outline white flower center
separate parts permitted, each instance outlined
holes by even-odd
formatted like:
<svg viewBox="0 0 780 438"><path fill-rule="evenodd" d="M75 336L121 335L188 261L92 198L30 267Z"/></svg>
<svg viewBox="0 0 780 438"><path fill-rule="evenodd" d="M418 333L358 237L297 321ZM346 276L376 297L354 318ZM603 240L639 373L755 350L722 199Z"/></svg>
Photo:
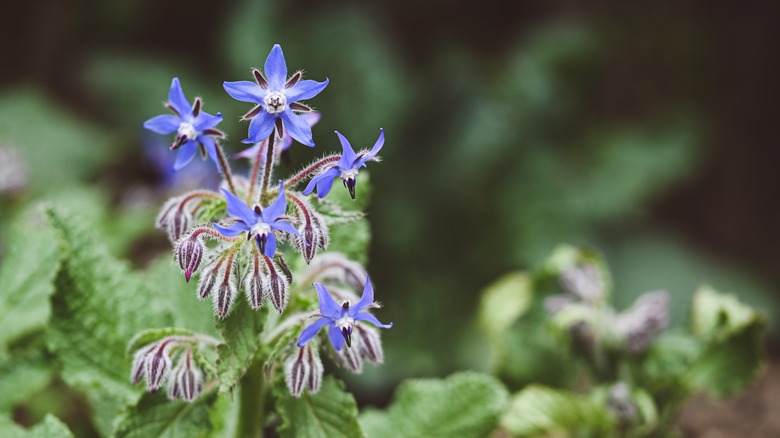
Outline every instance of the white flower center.
<svg viewBox="0 0 780 438"><path fill-rule="evenodd" d="M188 139L193 140L197 137L199 133L196 130L192 123L182 122L178 128L178 132L179 136L186 136Z"/></svg>
<svg viewBox="0 0 780 438"><path fill-rule="evenodd" d="M343 317L335 321L334 323L339 330L346 328L348 329L355 325L355 320L351 317L347 315L344 315Z"/></svg>
<svg viewBox="0 0 780 438"><path fill-rule="evenodd" d="M355 180L358 173L358 169L349 169L351 170L342 171L341 174L341 178L346 181L346 180L351 179Z"/></svg>
<svg viewBox="0 0 780 438"><path fill-rule="evenodd" d="M279 91L270 91L264 98L264 102L266 111L270 114L276 114L284 112L287 106L287 99L285 95Z"/></svg>
<svg viewBox="0 0 780 438"><path fill-rule="evenodd" d="M260 222L256 224L250 229L250 233L253 235L259 235L257 236L267 235L271 230L270 226L268 224L261 222Z"/></svg>

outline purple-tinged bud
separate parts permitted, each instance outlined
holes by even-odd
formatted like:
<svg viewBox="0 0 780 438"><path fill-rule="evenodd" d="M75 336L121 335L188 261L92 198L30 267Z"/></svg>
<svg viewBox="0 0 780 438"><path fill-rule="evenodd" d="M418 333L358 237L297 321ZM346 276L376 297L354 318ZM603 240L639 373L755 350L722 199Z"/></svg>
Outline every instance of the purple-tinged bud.
<svg viewBox="0 0 780 438"><path fill-rule="evenodd" d="M300 348L297 355L293 355L289 357L285 364L285 380L289 389L291 394L295 397L299 397L308 381L311 371L311 367L309 362L304 358L306 357L305 350L307 346Z"/></svg>
<svg viewBox="0 0 780 438"><path fill-rule="evenodd" d="M357 338L356 342L359 352L363 358L375 363L379 364L383 363L383 352L380 335L377 330L374 329L362 324L356 324L355 328L357 332Z"/></svg>
<svg viewBox="0 0 780 438"><path fill-rule="evenodd" d="M176 251L176 256L179 266L184 272L186 281L189 282L192 274L198 269L201 262L204 251L203 245L197 235L192 233L177 241Z"/></svg>
<svg viewBox="0 0 780 438"><path fill-rule="evenodd" d="M180 372L177 377L178 385L181 392L181 398L188 402L194 401L202 392L203 380L203 373L195 366L193 366L192 356L189 350L185 355Z"/></svg>
<svg viewBox="0 0 780 438"><path fill-rule="evenodd" d="M218 266L218 274L216 275L217 285L216 293L213 296L215 313L220 319L224 319L231 310L237 291L236 281L235 277L237 274L234 263L235 259L235 253L233 252L228 254L226 258L221 261Z"/></svg>
<svg viewBox="0 0 780 438"><path fill-rule="evenodd" d="M578 266L573 266L566 269L560 274L560 280L564 289L570 293L589 303L595 303L601 300L604 296L604 283L596 266L592 264L586 264Z"/></svg>
<svg viewBox="0 0 780 438"><path fill-rule="evenodd" d="M547 297L544 301L544 307L550 315L555 315L570 306L575 304L575 301L569 295L561 294L558 294Z"/></svg>
<svg viewBox="0 0 780 438"><path fill-rule="evenodd" d="M364 286L366 273L361 265L346 258L343 254L337 253L325 253L320 255L314 263L310 265L304 275L307 278L322 282L326 281L340 283L344 283L357 290L361 290Z"/></svg>
<svg viewBox="0 0 780 438"><path fill-rule="evenodd" d="M658 291L644 294L638 298L632 308L620 314L617 319L616 326L617 330L626 340L626 349L632 353L638 353L644 351L652 341L656 337L669 325L669 314L668 310L670 299L668 292L664 291Z"/></svg>
<svg viewBox="0 0 780 438"><path fill-rule="evenodd" d="M219 266L215 265L210 267L204 271L200 278L198 286L198 298L202 300L208 297L211 293L215 286L217 279Z"/></svg>
<svg viewBox="0 0 780 438"><path fill-rule="evenodd" d="M303 239L295 238L295 246L298 251L304 258L308 265L316 254L317 248L326 249L328 242L328 230L324 221L319 214L305 199L290 193L290 197L293 201L296 207L296 216L303 225L301 232Z"/></svg>
<svg viewBox="0 0 780 438"><path fill-rule="evenodd" d="M362 374L362 360L360 352L360 345L356 345L360 342L356 340L350 348L341 348L341 350L336 352L337 362L343 367L348 369L356 374Z"/></svg>
<svg viewBox="0 0 780 438"><path fill-rule="evenodd" d="M620 422L624 424L630 422L637 416L637 408L632 400L629 388L627 384L623 382L620 382L613 385L610 389L607 403L608 407L612 410Z"/></svg>
<svg viewBox="0 0 780 438"><path fill-rule="evenodd" d="M317 393L321 386L323 373L323 365L318 353L310 344L302 347L306 349L306 360L311 369L307 383L307 389L312 393Z"/></svg>
<svg viewBox="0 0 780 438"><path fill-rule="evenodd" d="M179 383L179 379L178 377L181 371L178 366L172 371L172 375L168 383L168 391L167 395L170 400L178 400L181 396L181 387Z"/></svg>
<svg viewBox="0 0 780 438"><path fill-rule="evenodd" d="M169 235L173 241L181 238L191 226L192 218L189 211L183 207L185 205L181 205L172 212L171 219L168 224L169 228Z"/></svg>
<svg viewBox="0 0 780 438"><path fill-rule="evenodd" d="M252 254L252 258L243 282L248 302L253 309L257 310L262 307L264 295L263 286L263 262L261 259L261 254L253 248Z"/></svg>
<svg viewBox="0 0 780 438"><path fill-rule="evenodd" d="M26 162L20 153L10 145L2 145L0 148L0 195L13 195L23 190L28 184L29 179Z"/></svg>
<svg viewBox="0 0 780 438"><path fill-rule="evenodd" d="M153 344L151 347L144 348L139 350L135 355L131 371L131 381L133 385L139 383L145 376L146 366L146 362L149 355L155 348Z"/></svg>
<svg viewBox="0 0 780 438"><path fill-rule="evenodd" d="M277 312L282 313L287 304L288 298L289 284L287 278L273 260L267 256L263 256L268 273L263 279L263 288L264 292L270 299Z"/></svg>
<svg viewBox="0 0 780 438"><path fill-rule="evenodd" d="M145 372L147 380L147 389L152 392L157 390L162 384L171 367L171 359L169 354L170 346L170 341L164 340L155 344L152 352L147 355Z"/></svg>

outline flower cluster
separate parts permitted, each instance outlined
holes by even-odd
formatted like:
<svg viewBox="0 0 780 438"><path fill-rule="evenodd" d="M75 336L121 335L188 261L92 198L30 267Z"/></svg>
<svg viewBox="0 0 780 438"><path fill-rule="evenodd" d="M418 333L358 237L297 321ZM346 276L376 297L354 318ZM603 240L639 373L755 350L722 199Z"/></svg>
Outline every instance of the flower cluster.
<svg viewBox="0 0 780 438"><path fill-rule="evenodd" d="M320 385L323 370L316 338L319 329L326 326L336 362L358 373L364 359L381 364L383 357L378 330L363 323L389 329L393 324L382 324L366 310L379 307L373 297L373 288L361 266L340 254L324 252L330 244L329 228L361 219L362 213L347 211L326 198L338 176L352 199L356 198L357 173L370 161L377 161L385 140L384 129L371 149L356 151L341 133L335 132L341 144L341 153L324 156L286 178L274 177L277 167L295 141L309 147L315 147L311 129L322 116L305 102L321 93L330 82L304 79L301 70L289 75L282 48L276 44L266 59L263 70L252 69L253 81L224 82L223 89L234 99L255 105L240 120L249 121L248 136L242 141L253 146L232 156L250 161L247 177L233 172L222 146L227 137L215 127L223 120L220 112L214 115L205 112L200 97L189 103L177 78L172 81L166 106L172 113L153 117L144 123L145 128L162 135L174 134L171 149L179 152L173 167L176 171L190 163L198 152L212 159L223 179L219 192L199 189L168 199L156 220L157 227L165 231L174 248L174 258L188 282L197 275L197 298L211 299L216 317L228 318L242 295L251 309L261 309L267 300L280 315L265 325L272 342L281 338L285 331L303 329L296 342L291 342L279 357L292 395L299 396L305 388L315 393ZM202 374L193 364L192 353L182 353L176 367L172 367L171 347L179 344L170 340L164 345L159 341L138 352L136 362L145 364L134 368L133 381L146 377L149 390L155 390L169 373L169 391L172 397L189 400L202 384ZM300 274L305 281L293 282L293 267L302 266L287 260L297 252L308 267ZM304 329L316 291L319 304L318 320ZM359 301L352 291L364 288ZM291 295L301 296L291 304Z"/></svg>

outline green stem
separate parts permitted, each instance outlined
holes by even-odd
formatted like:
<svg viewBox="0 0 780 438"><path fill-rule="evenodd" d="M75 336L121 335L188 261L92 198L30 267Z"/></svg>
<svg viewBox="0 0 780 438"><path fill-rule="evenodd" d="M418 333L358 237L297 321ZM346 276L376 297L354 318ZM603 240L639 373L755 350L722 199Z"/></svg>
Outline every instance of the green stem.
<svg viewBox="0 0 780 438"><path fill-rule="evenodd" d="M260 202L262 206L262 197L266 192L268 188L270 181L274 158L274 147L276 132L274 129L268 139L265 163L264 162L263 176L261 185L260 196Z"/></svg>
<svg viewBox="0 0 780 438"><path fill-rule="evenodd" d="M266 392L265 383L265 375L263 371L263 361L256 358L253 364L239 382L240 387L239 402L239 411L238 426L236 430L236 438L252 438L262 436L263 428L265 424L266 414L264 405Z"/></svg>

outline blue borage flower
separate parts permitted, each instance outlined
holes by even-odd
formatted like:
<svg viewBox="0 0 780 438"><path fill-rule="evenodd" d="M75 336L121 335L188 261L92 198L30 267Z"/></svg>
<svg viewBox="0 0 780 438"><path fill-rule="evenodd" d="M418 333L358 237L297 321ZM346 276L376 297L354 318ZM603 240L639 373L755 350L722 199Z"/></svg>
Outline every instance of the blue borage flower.
<svg viewBox="0 0 780 438"><path fill-rule="evenodd" d="M317 186L317 193L320 198L324 198L331 190L334 179L339 175L342 179L344 184L348 189L351 197L355 200L355 193L356 177L360 168L366 166L366 162L370 160L375 159L378 153L382 148L384 144L384 130L381 128L379 137L370 151L362 153L358 155L344 136L337 131L335 131L341 143L343 150L342 156L336 164L329 168L326 168L322 173L311 180L303 192L306 195L310 194Z"/></svg>
<svg viewBox="0 0 780 438"><path fill-rule="evenodd" d="M239 101L258 104L243 117L244 121L251 119L248 138L242 141L248 144L257 143L269 137L276 126L279 137L284 137L285 129L292 138L305 145L314 147L311 130L307 121L294 112L306 112L313 111L310 107L299 102L317 96L328 84L328 80L321 82L310 80L301 80L303 72L299 71L287 78L287 67L281 47L276 43L267 57L264 67L265 76L257 69L252 70L256 82L246 81L224 82L223 87L230 96Z"/></svg>
<svg viewBox="0 0 780 438"><path fill-rule="evenodd" d="M215 128L222 120L221 113L212 115L201 110L202 102L200 98L196 98L192 106L184 94L178 78L173 78L166 107L174 113L174 115L167 114L156 116L143 123L145 128L158 134L167 135L177 131L176 138L171 147L172 151L178 149L178 153L173 169L178 170L190 163L200 149L203 156L208 155L216 163L217 167L221 171L214 137L224 137L223 133Z"/></svg>
<svg viewBox="0 0 780 438"><path fill-rule="evenodd" d="M254 237L261 252L268 257L274 257L277 244L273 231L280 231L302 237L297 229L282 218L286 211L286 200L283 181L279 180L279 194L276 201L270 206L264 209L257 205L252 209L227 189L222 189L226 198L227 214L239 220L233 224L227 227L212 223L216 230L226 237L235 237L246 231L248 240Z"/></svg>
<svg viewBox="0 0 780 438"><path fill-rule="evenodd" d="M267 143L267 139L264 140L247 149L244 150L234 155L237 158L253 159L258 156L259 149L264 148ZM313 111L313 112L301 114L300 117L304 119L310 128L317 124L321 117L320 112ZM291 147L293 140L289 133L285 133L284 137L281 140L276 149L281 153L285 153Z"/></svg>
<svg viewBox="0 0 780 438"><path fill-rule="evenodd" d="M358 321L366 321L380 328L391 328L394 323L383 324L371 314L361 310L375 306L373 289L368 275L366 275L366 283L360 301L352 307L347 300L341 306L334 300L326 288L320 283L313 283L318 293L320 318L303 330L297 343L300 348L314 337L322 327L328 326L328 336L334 348L339 352L344 343L351 347L351 339L353 328Z"/></svg>

